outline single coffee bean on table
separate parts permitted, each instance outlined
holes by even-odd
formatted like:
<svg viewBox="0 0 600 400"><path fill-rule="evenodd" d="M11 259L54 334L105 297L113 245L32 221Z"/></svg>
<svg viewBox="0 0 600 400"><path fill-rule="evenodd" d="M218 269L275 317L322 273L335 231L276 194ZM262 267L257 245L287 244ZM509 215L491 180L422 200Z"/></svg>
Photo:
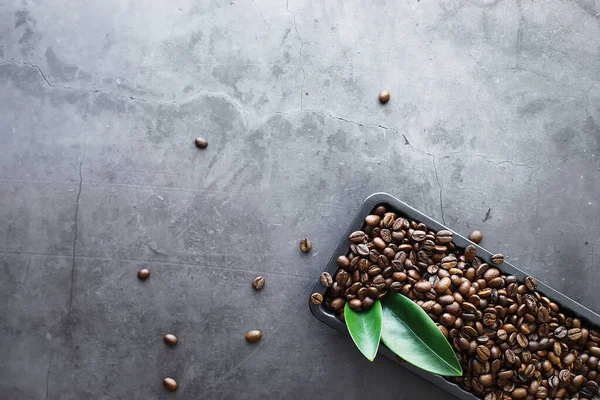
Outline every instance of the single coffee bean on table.
<svg viewBox="0 0 600 400"><path fill-rule="evenodd" d="M139 270L137 274L138 278L138 279L142 280L146 280L150 275L150 271L149 270L144 268L144 269Z"/></svg>
<svg viewBox="0 0 600 400"><path fill-rule="evenodd" d="M208 144L207 140L203 138L199 137L198 136L195 140L195 144L197 148L203 149L207 148Z"/></svg>
<svg viewBox="0 0 600 400"><path fill-rule="evenodd" d="M252 285L255 290L261 290L264 288L265 284L265 279L261 276L254 278Z"/></svg>
<svg viewBox="0 0 600 400"><path fill-rule="evenodd" d="M173 392L177 390L178 386L178 384L175 379L168 377L167 377L163 379L163 385L168 391L172 391Z"/></svg>
<svg viewBox="0 0 600 400"><path fill-rule="evenodd" d="M245 338L248 343L255 343L259 341L262 337L262 334L260 330L251 330L246 333Z"/></svg>
<svg viewBox="0 0 600 400"><path fill-rule="evenodd" d="M600 395L595 381L600 379L599 363L600 351L600 331L577 318L538 291L536 279L528 277L522 281L502 271L503 255L497 254L487 260L480 259L474 244L461 249L454 244L451 232L446 230L433 231L423 223L411 220L380 205L365 220L362 230L353 232L349 237L350 249L336 259L339 270L335 274L319 278L326 290L322 303L344 321L344 304L358 312L368 310L389 291L401 293L420 305L429 315L449 342L461 361L464 376L452 380L482 399L526 398L593 398ZM481 232L475 231L468 238L475 243L481 240Z"/></svg>
<svg viewBox="0 0 600 400"><path fill-rule="evenodd" d="M388 91L384 90L379 95L379 99L380 103L385 104L390 100L390 94Z"/></svg>
<svg viewBox="0 0 600 400"><path fill-rule="evenodd" d="M171 346L173 346L177 345L178 341L178 339L176 335L172 334L169 333L164 335L163 339L165 343Z"/></svg>
<svg viewBox="0 0 600 400"><path fill-rule="evenodd" d="M481 231L477 230L475 230L469 234L469 235L468 239L475 243L478 244L481 242L483 236Z"/></svg>
<svg viewBox="0 0 600 400"><path fill-rule="evenodd" d="M312 242L311 240L307 238L303 238L300 242L300 248L303 253L307 253L311 251L312 247Z"/></svg>

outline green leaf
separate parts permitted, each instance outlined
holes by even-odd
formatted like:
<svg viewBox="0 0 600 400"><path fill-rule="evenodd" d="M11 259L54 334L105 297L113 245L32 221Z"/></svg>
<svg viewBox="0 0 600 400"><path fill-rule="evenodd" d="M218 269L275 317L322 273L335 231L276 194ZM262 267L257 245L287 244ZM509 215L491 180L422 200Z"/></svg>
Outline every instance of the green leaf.
<svg viewBox="0 0 600 400"><path fill-rule="evenodd" d="M376 301L372 308L368 311L358 312L353 311L349 306L347 301L344 311L345 321L351 337L358 348L365 357L371 361L373 361L377 353L380 341L382 329L382 308L380 302Z"/></svg>
<svg viewBox="0 0 600 400"><path fill-rule="evenodd" d="M435 324L422 308L401 294L391 292L383 299L383 318L382 341L387 347L404 360L424 370L443 376L462 376L462 368L454 352L449 343Z"/></svg>

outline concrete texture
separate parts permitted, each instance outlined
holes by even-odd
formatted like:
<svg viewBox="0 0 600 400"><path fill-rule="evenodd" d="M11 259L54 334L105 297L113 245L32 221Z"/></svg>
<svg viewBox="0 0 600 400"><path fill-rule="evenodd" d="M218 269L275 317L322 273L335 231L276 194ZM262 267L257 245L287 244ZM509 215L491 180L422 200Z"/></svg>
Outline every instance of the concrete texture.
<svg viewBox="0 0 600 400"><path fill-rule="evenodd" d="M0 1L0 355L0 392L3 399L66 399L447 398L451 397L383 358L369 364L346 338L314 319L306 306L311 289L360 203L372 192L387 191L465 235L476 227L485 233L483 245L599 313L600 179L600 0L305 1L88 1ZM257 345L246 345L243 333L252 328L262 329L265 338ZM160 382L167 375L179 380L179 392L166 393ZM305 235L314 241L312 254L300 255L297 244ZM167 332L177 333L181 344L167 349L160 338ZM260 274L267 278L266 288L258 294L251 289L251 279ZM209 148L200 152L192 143L197 134L209 139ZM135 271L146 266L153 272L148 282L138 282ZM391 102L381 107L376 97L383 88L392 92Z"/></svg>

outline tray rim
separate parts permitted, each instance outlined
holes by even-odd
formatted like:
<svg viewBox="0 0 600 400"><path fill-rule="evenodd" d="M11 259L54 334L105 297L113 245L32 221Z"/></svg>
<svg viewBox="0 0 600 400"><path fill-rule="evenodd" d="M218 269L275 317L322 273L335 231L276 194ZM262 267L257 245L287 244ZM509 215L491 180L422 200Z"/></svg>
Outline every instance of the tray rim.
<svg viewBox="0 0 600 400"><path fill-rule="evenodd" d="M377 192L367 197L355 215L349 227L345 232L324 270L334 275L338 268L336 261L338 255L348 253L348 236L354 231L362 229L364 218L378 205L386 204L412 219L426 224L428 228L438 231L444 229L453 232L453 242L459 247L465 247L473 244L477 249L477 255L485 261L489 262L490 257L494 254L483 247L472 242L458 233L395 197L385 192ZM378 353L391 360L460 399L467 400L478 400L479 398L440 376L426 372L405 362L400 362L392 351L380 345ZM590 324L600 327L600 315L568 297L542 282L538 281L537 291L556 302L563 308L583 319ZM346 324L341 321L329 310L322 304L318 305L312 304L309 300L309 307L312 314L315 318L335 329L348 335ZM529 275L509 262L505 261L497 267L504 273L514 275L521 281ZM318 279L313 291L324 295L326 288L322 286Z"/></svg>

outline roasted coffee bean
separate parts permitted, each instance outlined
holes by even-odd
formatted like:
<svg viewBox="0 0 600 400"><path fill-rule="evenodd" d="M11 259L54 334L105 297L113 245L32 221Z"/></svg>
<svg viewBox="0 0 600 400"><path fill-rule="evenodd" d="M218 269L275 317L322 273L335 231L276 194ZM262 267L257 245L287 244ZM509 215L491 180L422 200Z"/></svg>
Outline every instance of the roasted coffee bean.
<svg viewBox="0 0 600 400"><path fill-rule="evenodd" d="M504 354L504 358L506 363L509 365L513 365L516 361L516 355L512 349L507 349Z"/></svg>
<svg viewBox="0 0 600 400"><path fill-rule="evenodd" d="M502 254L495 254L491 256L491 262L494 264L498 265L504 262L504 255Z"/></svg>
<svg viewBox="0 0 600 400"><path fill-rule="evenodd" d="M170 334L165 334L163 337L164 342L169 345L172 346L173 346L177 345L178 341L178 339L176 335L168 333Z"/></svg>
<svg viewBox="0 0 600 400"><path fill-rule="evenodd" d="M169 391L173 392L177 390L178 386L178 384L175 379L168 377L167 377L163 379L163 386Z"/></svg>
<svg viewBox="0 0 600 400"><path fill-rule="evenodd" d="M311 296L311 302L316 305L318 305L322 303L323 301L323 296L319 293L313 293Z"/></svg>
<svg viewBox="0 0 600 400"><path fill-rule="evenodd" d="M380 224L381 228L392 228L393 224L395 220L396 215L393 213L386 213L383 217Z"/></svg>
<svg viewBox="0 0 600 400"><path fill-rule="evenodd" d="M448 243L452 241L452 239L453 235L451 231L445 230L441 230L437 232L436 237L437 242L442 243Z"/></svg>
<svg viewBox="0 0 600 400"><path fill-rule="evenodd" d="M344 270L339 269L336 275L336 282L339 286L344 287L346 287L346 282L350 279L350 275Z"/></svg>
<svg viewBox="0 0 600 400"><path fill-rule="evenodd" d="M138 279L142 280L146 280L150 275L150 271L147 269L142 269L137 272Z"/></svg>
<svg viewBox="0 0 600 400"><path fill-rule="evenodd" d="M205 139L200 137L196 137L194 143L195 141L195 146L198 148L203 149L207 148L208 144L208 141Z"/></svg>
<svg viewBox="0 0 600 400"><path fill-rule="evenodd" d="M517 344L522 348L524 348L528 346L528 340L526 336L522 333L519 333L516 337Z"/></svg>
<svg viewBox="0 0 600 400"><path fill-rule="evenodd" d="M362 308L365 310L369 310L374 305L374 301L372 298L368 297L366 297L362 302Z"/></svg>
<svg viewBox="0 0 600 400"><path fill-rule="evenodd" d="M362 231L356 231L352 233L351 233L349 237L350 240L354 243L359 244L363 242L367 237L367 235Z"/></svg>
<svg viewBox="0 0 600 400"><path fill-rule="evenodd" d="M338 311L344 308L345 301L344 299L340 297L336 297L331 301L330 306L333 310Z"/></svg>
<svg viewBox="0 0 600 400"><path fill-rule="evenodd" d="M437 282L435 286L435 291L439 294L447 293L446 292L452 283L448 277L444 277Z"/></svg>
<svg viewBox="0 0 600 400"><path fill-rule="evenodd" d="M253 288L257 290L261 290L264 288L265 284L265 280L263 277L259 276L254 279L252 283ZM327 287L328 287L332 285L332 278L330 274L326 272L324 272L321 276L320 281ZM323 277L325 273L328 276L329 280L329 285L325 285L325 283L323 283Z"/></svg>
<svg viewBox="0 0 600 400"><path fill-rule="evenodd" d="M380 224L381 218L379 215L368 215L365 219L365 223L370 226L377 226Z"/></svg>
<svg viewBox="0 0 600 400"><path fill-rule="evenodd" d="M339 256L337 259L337 265L341 268L347 269L350 265L350 259L347 258L349 257L343 256Z"/></svg>
<svg viewBox="0 0 600 400"><path fill-rule="evenodd" d="M356 298L349 301L349 307L355 311L359 311L363 309L362 308L363 303L360 299Z"/></svg>
<svg viewBox="0 0 600 400"><path fill-rule="evenodd" d="M377 248L381 250L385 249L387 245L382 238L378 237L377 237L373 239L373 243Z"/></svg>
<svg viewBox="0 0 600 400"><path fill-rule="evenodd" d="M537 283L536 279L530 276L529 276L525 278L525 284L529 291L535 291L537 287Z"/></svg>
<svg viewBox="0 0 600 400"><path fill-rule="evenodd" d="M426 236L426 234L424 231L420 230L416 230L412 232L412 240L414 240L416 242L420 242L424 240Z"/></svg>
<svg viewBox="0 0 600 400"><path fill-rule="evenodd" d="M476 230L470 233L468 239L477 244L481 242L482 238L482 232L478 230Z"/></svg>
<svg viewBox="0 0 600 400"><path fill-rule="evenodd" d="M476 256L477 251L475 246L471 245L469 245L465 248L464 252L464 256L466 261L469 261L473 260Z"/></svg>
<svg viewBox="0 0 600 400"><path fill-rule="evenodd" d="M366 287L362 287L358 290L357 294L359 299L364 301L365 298L368 297L368 290Z"/></svg>
<svg viewBox="0 0 600 400"><path fill-rule="evenodd" d="M254 343L258 342L261 338L262 337L262 333L258 330L251 330L247 332L245 336L247 342L250 343Z"/></svg>
<svg viewBox="0 0 600 400"><path fill-rule="evenodd" d="M582 337L581 330L580 328L573 328L568 330L567 335L569 340L576 341L580 339Z"/></svg>
<svg viewBox="0 0 600 400"><path fill-rule="evenodd" d="M395 281L390 285L390 290L394 291L395 292L400 292L403 286L403 285L401 282Z"/></svg>
<svg viewBox="0 0 600 400"><path fill-rule="evenodd" d="M480 360L485 361L487 361L490 357L490 349L483 345L479 345L476 349L476 353Z"/></svg>
<svg viewBox="0 0 600 400"><path fill-rule="evenodd" d="M373 213L380 216L385 214L387 210L386 210L385 206L381 205L377 207L376 207Z"/></svg>
<svg viewBox="0 0 600 400"><path fill-rule="evenodd" d="M562 339L566 337L568 333L568 332L567 328L563 326L558 326L554 331L554 336L558 339Z"/></svg>
<svg viewBox="0 0 600 400"><path fill-rule="evenodd" d="M386 104L390 99L390 94L388 91L384 90L379 95L379 100L381 104Z"/></svg>
<svg viewBox="0 0 600 400"><path fill-rule="evenodd" d="M421 282L417 282L414 286L417 291L422 293L427 292L432 288L432 286L430 282L426 281L419 281Z"/></svg>
<svg viewBox="0 0 600 400"><path fill-rule="evenodd" d="M300 242L300 248L303 253L307 253L311 251L312 247L312 243L310 239L306 238L303 238Z"/></svg>

